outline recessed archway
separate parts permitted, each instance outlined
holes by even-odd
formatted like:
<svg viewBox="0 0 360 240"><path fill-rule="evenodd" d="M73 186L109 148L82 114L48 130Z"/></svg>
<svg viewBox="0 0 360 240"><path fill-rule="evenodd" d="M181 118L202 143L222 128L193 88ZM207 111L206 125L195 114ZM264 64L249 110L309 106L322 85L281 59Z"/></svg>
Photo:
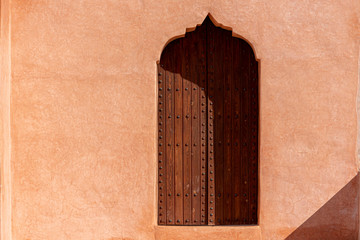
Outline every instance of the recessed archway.
<svg viewBox="0 0 360 240"><path fill-rule="evenodd" d="M258 182L258 64L251 46L244 40L232 36L232 32L215 26L208 15L203 23L193 31L186 33L185 37L173 40L163 50L158 68L159 88L159 109L159 170L158 223L164 225L244 225L257 224Z"/></svg>

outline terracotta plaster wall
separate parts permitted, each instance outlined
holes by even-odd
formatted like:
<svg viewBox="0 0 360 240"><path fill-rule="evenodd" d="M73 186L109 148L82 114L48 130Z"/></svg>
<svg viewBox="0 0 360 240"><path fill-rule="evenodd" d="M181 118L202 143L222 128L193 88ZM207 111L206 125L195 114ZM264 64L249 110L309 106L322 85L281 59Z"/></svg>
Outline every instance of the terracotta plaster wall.
<svg viewBox="0 0 360 240"><path fill-rule="evenodd" d="M1 239L11 239L11 171L10 164L11 166L10 155L11 148L10 139L10 78L11 70L10 47L10 8L8 0L1 0L0 3L1 14L0 37L0 55L1 53L0 62L1 60L0 67L0 155L1 163L0 167L1 183L1 208L0 221L1 225L0 232Z"/></svg>
<svg viewBox="0 0 360 240"><path fill-rule="evenodd" d="M12 235L6 234L3 240L84 239L124 240L197 239L310 239L321 227L332 234L328 239L357 239L358 181L353 181L357 171L356 145L357 133L356 104L358 77L359 0L332 1L254 0L196 0L11 0L11 104L1 97L2 104L10 107L11 155L11 189ZM233 29L234 33L244 37L252 44L261 63L260 80L260 201L259 226L244 227L158 227L156 223L157 135L157 98L156 63L166 43L176 36L183 35L186 29L199 25L210 11L217 22ZM330 216L332 221L324 222Z"/></svg>

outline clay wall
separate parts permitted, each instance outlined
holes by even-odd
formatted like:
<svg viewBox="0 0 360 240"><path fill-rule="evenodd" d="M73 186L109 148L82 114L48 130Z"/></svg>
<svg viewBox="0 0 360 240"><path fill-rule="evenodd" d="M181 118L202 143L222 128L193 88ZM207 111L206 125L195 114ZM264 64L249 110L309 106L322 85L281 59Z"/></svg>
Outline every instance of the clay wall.
<svg viewBox="0 0 360 240"><path fill-rule="evenodd" d="M360 2L355 0L332 1L244 0L160 0L8 0L1 0L1 48L2 54L0 112L1 118L2 201L2 240L83 239L105 240L236 239L357 239L358 230L357 119L356 105L359 67L359 22ZM260 182L259 225L234 227L180 227L157 226L157 85L156 64L166 43L202 22L209 12L219 25L232 29L235 35L247 39L252 45L260 62Z"/></svg>

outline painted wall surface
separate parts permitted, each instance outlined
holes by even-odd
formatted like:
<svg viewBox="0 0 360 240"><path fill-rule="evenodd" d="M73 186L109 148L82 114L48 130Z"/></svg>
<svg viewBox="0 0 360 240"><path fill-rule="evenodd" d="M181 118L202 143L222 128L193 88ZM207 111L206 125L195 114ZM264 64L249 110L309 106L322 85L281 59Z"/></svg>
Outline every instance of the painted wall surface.
<svg viewBox="0 0 360 240"><path fill-rule="evenodd" d="M1 7L0 44L1 59L0 68L0 151L1 163L0 167L1 181L1 208L0 220L1 224L0 233L1 239L11 239L11 209L12 211L11 202L11 166L10 157L11 153L10 132L10 81L11 69L10 46L10 15L9 0L0 0Z"/></svg>
<svg viewBox="0 0 360 240"><path fill-rule="evenodd" d="M2 177L12 180L4 183L11 191L11 205L2 205L12 215L10 227L2 221L4 240L33 240L92 239L96 240L249 239L358 239L358 220L357 133L356 99L358 86L359 26L360 1L354 0L333 1L253 0L175 0L11 0L9 5L1 5L10 12L10 55L1 65L7 64L11 75L11 85L3 79L7 71L1 71L2 91L9 91L10 98L1 95L2 133ZM201 23L209 12L219 24L232 28L234 33L247 39L253 46L260 63L260 200L259 226L243 227L157 227L157 97L156 64L165 45L168 41ZM11 156L3 156L11 148Z"/></svg>

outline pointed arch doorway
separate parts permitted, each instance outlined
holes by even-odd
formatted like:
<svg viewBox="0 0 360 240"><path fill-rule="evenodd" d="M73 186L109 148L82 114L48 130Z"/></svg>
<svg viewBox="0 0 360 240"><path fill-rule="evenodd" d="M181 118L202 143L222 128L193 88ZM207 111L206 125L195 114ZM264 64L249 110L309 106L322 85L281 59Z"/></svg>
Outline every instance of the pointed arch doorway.
<svg viewBox="0 0 360 240"><path fill-rule="evenodd" d="M208 15L203 23L192 32L187 32L184 38L177 39L169 43L163 51L158 66L158 142L159 146L158 167L158 225L248 225L257 224L258 213L258 64L251 47L246 41L232 36L232 32L215 26Z"/></svg>

